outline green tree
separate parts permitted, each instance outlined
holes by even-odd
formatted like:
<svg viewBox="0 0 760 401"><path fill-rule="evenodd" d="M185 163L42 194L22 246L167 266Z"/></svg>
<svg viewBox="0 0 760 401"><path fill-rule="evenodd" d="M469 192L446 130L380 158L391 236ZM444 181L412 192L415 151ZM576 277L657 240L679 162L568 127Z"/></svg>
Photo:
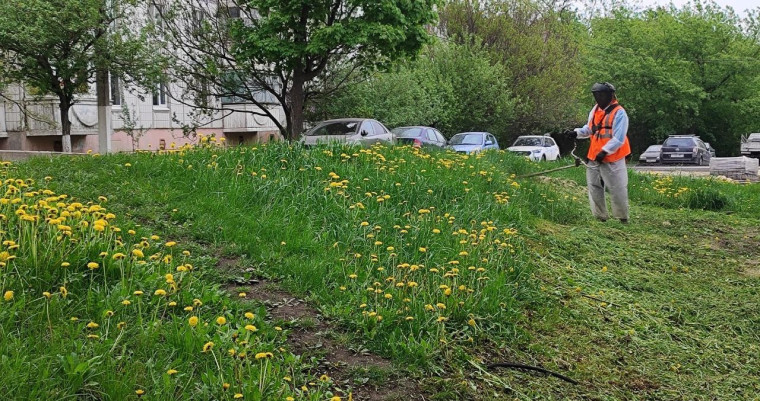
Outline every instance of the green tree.
<svg viewBox="0 0 760 401"><path fill-rule="evenodd" d="M694 2L679 9L673 6L636 12L623 9L614 11L611 17L599 17L591 20L592 36L584 53L590 81L609 81L616 84L621 102L626 108L631 119L629 134L635 149L640 150L653 143L660 142L670 134L695 134L712 143L719 154L738 154L740 136L760 127L760 45L757 26L742 20L731 10L712 3Z"/></svg>
<svg viewBox="0 0 760 401"><path fill-rule="evenodd" d="M513 121L515 101L509 87L509 77L501 64L493 61L487 52L477 45L439 42L426 48L418 59L403 64L391 71L375 73L364 81L346 87L338 95L320 101L309 118L320 119L353 116L376 118L392 128L407 125L435 126L447 136L464 131L489 131L504 140L509 137L508 126Z"/></svg>
<svg viewBox="0 0 760 401"><path fill-rule="evenodd" d="M185 88L183 94L174 98L190 99L207 110L241 110L240 106L226 107L208 99L222 97L256 105L255 109L245 111L270 117L286 138L297 139L303 131L305 105L313 98L335 90L353 74L388 66L397 60L416 55L430 37L426 27L437 19L434 9L439 0L232 0L220 8L204 0L189 0L169 2L152 0L160 12L162 29L156 33L167 46L181 53L172 69L172 76ZM285 116L283 123L271 108L272 103L281 106ZM325 87L324 82L331 82L338 87ZM190 25L186 21L198 21Z"/></svg>
<svg viewBox="0 0 760 401"><path fill-rule="evenodd" d="M581 45L587 37L587 31L574 12L569 9L569 2L556 1L542 2L531 0L449 0L440 15L440 30L457 43L481 43L494 60L498 60L504 67L509 77L509 88L518 101L511 130L512 135L546 132L575 124L583 112L578 99L584 84L584 77L580 54Z"/></svg>
<svg viewBox="0 0 760 401"><path fill-rule="evenodd" d="M53 95L58 98L61 121L63 150L70 153L71 147L69 110L77 101L77 95L87 92L99 69L110 70L112 74L119 76L127 83L140 82L155 74L150 72L157 64L146 62L150 53L144 46L138 31L131 23L136 0L5 0L0 3L0 61L4 67L0 71L0 82L23 84L35 89L38 96Z"/></svg>

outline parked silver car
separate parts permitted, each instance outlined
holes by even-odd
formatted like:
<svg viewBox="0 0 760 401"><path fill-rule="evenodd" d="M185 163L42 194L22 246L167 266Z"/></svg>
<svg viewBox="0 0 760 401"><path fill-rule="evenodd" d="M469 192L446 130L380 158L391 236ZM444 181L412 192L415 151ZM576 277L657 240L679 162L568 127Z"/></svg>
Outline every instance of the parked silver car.
<svg viewBox="0 0 760 401"><path fill-rule="evenodd" d="M494 149L498 150L499 146L497 140L492 134L485 132L467 132L454 135L448 142L448 148L458 153L475 153L485 150Z"/></svg>
<svg viewBox="0 0 760 401"><path fill-rule="evenodd" d="M659 163L660 159L660 153L662 145L651 145L640 155L639 160L642 163Z"/></svg>
<svg viewBox="0 0 760 401"><path fill-rule="evenodd" d="M348 118L324 121L318 124L303 135L300 142L306 146L330 143L341 143L368 146L378 143L394 144L394 136L384 125L377 121L372 119Z"/></svg>

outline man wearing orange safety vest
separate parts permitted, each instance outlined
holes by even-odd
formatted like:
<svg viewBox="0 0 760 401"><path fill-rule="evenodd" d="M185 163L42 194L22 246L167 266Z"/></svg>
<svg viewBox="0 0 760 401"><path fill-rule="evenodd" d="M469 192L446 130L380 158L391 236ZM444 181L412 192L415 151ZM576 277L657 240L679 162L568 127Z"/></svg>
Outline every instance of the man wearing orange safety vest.
<svg viewBox="0 0 760 401"><path fill-rule="evenodd" d="M613 84L606 83L596 83L592 86L591 91L596 102L589 115L588 122L584 127L565 131L566 135L572 138L590 138L590 145L587 157L589 161L587 168L587 184L592 214L600 221L606 221L609 217L607 210L605 198L605 189L610 193L613 218L619 219L624 224L628 222L629 217L628 194L628 174L625 159L631 152L627 134L629 122L628 117L623 107L618 104Z"/></svg>

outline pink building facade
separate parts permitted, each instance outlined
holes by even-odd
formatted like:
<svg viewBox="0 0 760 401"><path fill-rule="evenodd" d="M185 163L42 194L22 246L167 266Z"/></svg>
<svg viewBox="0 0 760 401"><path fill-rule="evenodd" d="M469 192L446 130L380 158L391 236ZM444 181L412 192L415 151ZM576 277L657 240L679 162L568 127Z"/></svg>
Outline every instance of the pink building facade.
<svg viewBox="0 0 760 401"><path fill-rule="evenodd" d="M112 132L110 147L110 152L129 152L139 150L159 150L197 143L199 135L223 137L228 145L232 146L281 140L280 132L272 120L250 113L261 109L251 104L223 104L219 100L217 106L235 110L231 113L214 113L200 121L192 117L198 113L192 106L171 100L171 90L181 93L178 88L159 87L152 94L133 88L125 88L117 81L111 83L111 119L110 124ZM13 101L0 101L0 150L37 151L62 151L60 123L57 101L53 98L32 101L25 88L17 86L4 89L4 95ZM68 114L72 124L72 151L76 153L95 152L103 153L99 147L97 103L94 94L82 96ZM273 104L269 110L280 122L284 120L281 108ZM197 126L193 133L186 135L182 127Z"/></svg>

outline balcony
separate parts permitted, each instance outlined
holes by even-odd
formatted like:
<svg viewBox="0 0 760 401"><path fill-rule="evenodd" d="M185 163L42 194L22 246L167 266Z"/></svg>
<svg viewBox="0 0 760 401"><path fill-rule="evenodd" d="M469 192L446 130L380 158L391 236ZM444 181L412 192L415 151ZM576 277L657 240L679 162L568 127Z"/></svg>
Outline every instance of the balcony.
<svg viewBox="0 0 760 401"><path fill-rule="evenodd" d="M56 98L46 98L33 102L27 101L25 105L26 113L22 112L18 105L7 102L2 106L0 121L0 132L6 132L6 136L15 133L23 133L28 137L51 136L61 136L61 121L58 103ZM97 101L93 98L83 98L69 110L69 117L72 124L71 135L97 135L98 131Z"/></svg>

